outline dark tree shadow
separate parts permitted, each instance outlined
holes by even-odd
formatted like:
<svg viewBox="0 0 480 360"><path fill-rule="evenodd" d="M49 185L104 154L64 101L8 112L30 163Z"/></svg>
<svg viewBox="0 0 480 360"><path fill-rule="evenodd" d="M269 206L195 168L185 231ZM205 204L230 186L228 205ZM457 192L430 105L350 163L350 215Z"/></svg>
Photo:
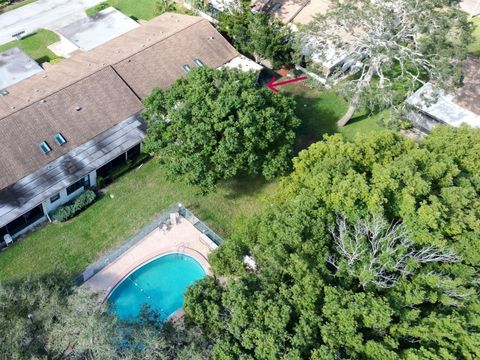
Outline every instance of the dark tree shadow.
<svg viewBox="0 0 480 360"><path fill-rule="evenodd" d="M253 177L254 176L241 175L227 182L223 182L218 185L228 190L228 192L225 196L226 199L231 200L239 199L243 197L249 197L262 192L265 187L269 182L261 177L257 176Z"/></svg>
<svg viewBox="0 0 480 360"><path fill-rule="evenodd" d="M310 97L304 95L300 96L294 96L297 102L297 106L295 112L297 116L301 119L301 124L296 132L296 142L294 148L295 153L307 148L312 144L321 140L325 134L333 134L337 132L336 122L338 121L338 115L328 106L324 106L324 99L316 97Z"/></svg>

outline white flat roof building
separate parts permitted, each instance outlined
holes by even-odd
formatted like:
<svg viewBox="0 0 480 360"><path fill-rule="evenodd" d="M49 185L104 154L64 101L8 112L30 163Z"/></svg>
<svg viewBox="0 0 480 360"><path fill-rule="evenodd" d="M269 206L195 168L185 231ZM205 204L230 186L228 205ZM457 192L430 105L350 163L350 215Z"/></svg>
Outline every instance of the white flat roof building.
<svg viewBox="0 0 480 360"><path fill-rule="evenodd" d="M71 48L72 52L79 49L85 51L89 51L122 35L138 27L138 23L129 17L112 7L110 7L97 13L79 20L55 31L60 35L63 48Z"/></svg>
<svg viewBox="0 0 480 360"><path fill-rule="evenodd" d="M232 60L221 66L221 68L234 69L238 69L242 71L261 71L264 67L255 62L242 55L241 55L232 59Z"/></svg>
<svg viewBox="0 0 480 360"><path fill-rule="evenodd" d="M44 70L32 59L17 47L15 47L0 53L0 91L8 88L8 87Z"/></svg>
<svg viewBox="0 0 480 360"><path fill-rule="evenodd" d="M459 105L455 101L455 95L447 93L442 90L438 90L436 95L434 87L431 83L427 83L408 98L407 103L416 107L423 113L439 121L449 125L457 127L464 123L472 127L480 127L480 116L469 110Z"/></svg>

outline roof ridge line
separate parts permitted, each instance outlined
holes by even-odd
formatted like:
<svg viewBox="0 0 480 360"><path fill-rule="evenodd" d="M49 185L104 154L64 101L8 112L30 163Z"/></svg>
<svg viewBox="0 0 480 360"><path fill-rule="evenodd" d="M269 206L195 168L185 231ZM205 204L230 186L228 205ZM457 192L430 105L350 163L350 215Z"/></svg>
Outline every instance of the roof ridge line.
<svg viewBox="0 0 480 360"><path fill-rule="evenodd" d="M115 74L126 84L136 97L140 99L137 94L133 91L123 78L119 76L119 75L114 67L121 62L133 56L138 54L147 49L187 29L201 22L208 22L207 20L197 16L191 16L194 17L198 17L198 20L194 22L188 26L183 28L156 42L128 56L127 56L116 62L105 66L95 71L90 74L75 81L59 89L54 91L46 96L40 98L36 101L19 108L12 112L7 115L0 117L0 121L25 109L29 107L39 101L55 94L71 86L76 84L81 81L90 77L103 70L111 67ZM190 16L189 14L184 16Z"/></svg>
<svg viewBox="0 0 480 360"><path fill-rule="evenodd" d="M1 121L6 118L33 105L37 102L41 101L46 98L56 94L57 93L86 79L100 72L101 71L105 70L113 66L109 65L108 65L97 70L88 75L73 82L59 89L54 91L46 96L42 97L38 100L30 103L29 104L17 109L13 112L12 112L5 116L0 118L0 122Z"/></svg>

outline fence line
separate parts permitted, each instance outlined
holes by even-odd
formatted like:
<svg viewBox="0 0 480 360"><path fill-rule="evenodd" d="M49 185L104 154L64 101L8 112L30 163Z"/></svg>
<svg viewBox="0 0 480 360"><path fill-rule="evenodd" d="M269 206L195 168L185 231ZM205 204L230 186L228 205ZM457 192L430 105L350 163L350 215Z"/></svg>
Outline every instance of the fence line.
<svg viewBox="0 0 480 360"><path fill-rule="evenodd" d="M219 236L204 223L197 218L191 211L180 204L176 204L169 207L161 213L152 221L144 227L136 234L121 245L104 256L99 260L86 268L84 272L78 277L76 278L75 283L79 286L95 275L117 259L127 251L143 239L157 228L170 222L170 214L176 212L188 221L198 230L210 238L216 245L222 245L223 239Z"/></svg>

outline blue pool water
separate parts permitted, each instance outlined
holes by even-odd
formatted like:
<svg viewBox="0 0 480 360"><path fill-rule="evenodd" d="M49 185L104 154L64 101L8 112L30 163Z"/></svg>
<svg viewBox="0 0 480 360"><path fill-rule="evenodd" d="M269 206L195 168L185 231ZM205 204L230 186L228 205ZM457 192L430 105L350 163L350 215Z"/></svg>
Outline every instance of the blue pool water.
<svg viewBox="0 0 480 360"><path fill-rule="evenodd" d="M150 308L160 314L161 320L165 320L176 311L183 307L184 295L186 288L205 276L205 272L200 264L191 257L181 254L172 254L163 256L144 265L133 272L128 276L114 289L109 298L109 300L115 313L123 320L134 320L139 314L144 304L148 304Z"/></svg>

